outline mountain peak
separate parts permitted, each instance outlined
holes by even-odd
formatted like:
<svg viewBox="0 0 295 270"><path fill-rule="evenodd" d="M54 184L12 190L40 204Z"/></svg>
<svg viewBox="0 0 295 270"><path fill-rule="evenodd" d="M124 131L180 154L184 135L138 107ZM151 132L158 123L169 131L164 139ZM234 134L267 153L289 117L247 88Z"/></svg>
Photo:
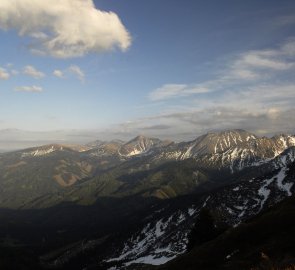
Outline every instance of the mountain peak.
<svg viewBox="0 0 295 270"><path fill-rule="evenodd" d="M145 153L154 148L159 147L163 145L163 143L160 139L154 138L150 138L143 135L139 135L126 143L121 147L119 152L122 156L126 156L128 157L137 155Z"/></svg>
<svg viewBox="0 0 295 270"><path fill-rule="evenodd" d="M248 142L248 141L257 139L257 136L244 130L239 129L235 129L233 130L227 130L216 132L211 132L199 137L195 140L196 144L197 147L198 144L198 149L203 153L214 153L223 152L232 147L244 143Z"/></svg>
<svg viewBox="0 0 295 270"><path fill-rule="evenodd" d="M42 156L47 155L53 152L62 151L70 151L83 152L90 149L88 148L90 147L85 146L70 144L47 144L49 145L45 145L37 147L29 148L21 151L17 151L22 153L21 156L23 157L38 156Z"/></svg>
<svg viewBox="0 0 295 270"><path fill-rule="evenodd" d="M92 148L97 147L104 143L104 141L100 140L94 140L96 141L92 141L86 144L86 146L91 147Z"/></svg>
<svg viewBox="0 0 295 270"><path fill-rule="evenodd" d="M255 134L254 136L254 134L242 129L226 129L224 130L209 132L206 134L204 135L211 135L213 134L219 136L234 135L238 136L239 134L240 136L245 135L257 137Z"/></svg>
<svg viewBox="0 0 295 270"><path fill-rule="evenodd" d="M141 134L137 136L132 139L128 142L127 143L134 141L149 140L154 138L150 138L144 135Z"/></svg>

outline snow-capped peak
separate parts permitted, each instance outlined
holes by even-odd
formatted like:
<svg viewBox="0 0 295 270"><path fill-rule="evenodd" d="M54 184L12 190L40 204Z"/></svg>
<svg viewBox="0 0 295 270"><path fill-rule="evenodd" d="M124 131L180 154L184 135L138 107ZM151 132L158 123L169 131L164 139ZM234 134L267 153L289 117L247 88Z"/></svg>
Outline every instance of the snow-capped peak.
<svg viewBox="0 0 295 270"><path fill-rule="evenodd" d="M142 135L139 135L122 146L119 150L119 154L126 157L129 157L141 154L146 153L153 148L155 148L160 147L165 145L165 142L163 142L159 139L155 138L149 138Z"/></svg>

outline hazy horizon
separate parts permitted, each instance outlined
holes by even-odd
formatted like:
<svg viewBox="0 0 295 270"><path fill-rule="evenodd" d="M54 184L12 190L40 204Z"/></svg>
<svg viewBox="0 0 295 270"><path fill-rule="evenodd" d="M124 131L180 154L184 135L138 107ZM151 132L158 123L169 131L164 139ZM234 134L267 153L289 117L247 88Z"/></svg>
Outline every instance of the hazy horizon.
<svg viewBox="0 0 295 270"><path fill-rule="evenodd" d="M13 129L8 129L4 130L0 130L0 152L4 152L18 150L50 144L79 144L83 145L98 140L104 141L119 140L126 142L134 138L139 135L143 135L149 137L158 138L164 140L170 140L176 142L181 142L193 140L202 135L212 132L222 132L230 129L207 130L206 132L202 132L183 134L180 136L179 134L175 137L167 135L154 135L141 132L142 133L113 133L105 131L85 130L63 130L41 131L32 131ZM290 132L281 132L265 134L262 134L248 130L244 130L261 137L263 136L270 137L280 134L295 134Z"/></svg>

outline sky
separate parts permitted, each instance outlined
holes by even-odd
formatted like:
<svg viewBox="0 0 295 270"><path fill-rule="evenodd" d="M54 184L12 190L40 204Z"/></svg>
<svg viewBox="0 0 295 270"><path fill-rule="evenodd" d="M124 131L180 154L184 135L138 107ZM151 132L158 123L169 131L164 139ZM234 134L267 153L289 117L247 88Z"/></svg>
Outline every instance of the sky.
<svg viewBox="0 0 295 270"><path fill-rule="evenodd" d="M188 140L209 131L228 129L244 129L259 135L270 135L278 133L295 133L295 2L291 0L212 0L208 1L192 0L150 0L146 1L126 0L122 1L114 0L0 0L0 141L5 142L13 137L25 139L84 141L96 139L131 138L139 134L176 140Z"/></svg>

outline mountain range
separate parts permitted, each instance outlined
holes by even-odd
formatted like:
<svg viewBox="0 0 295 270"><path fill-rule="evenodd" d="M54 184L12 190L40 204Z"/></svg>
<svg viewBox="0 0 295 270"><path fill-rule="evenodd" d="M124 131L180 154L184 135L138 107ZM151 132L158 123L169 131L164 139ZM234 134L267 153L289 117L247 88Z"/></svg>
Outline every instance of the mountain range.
<svg viewBox="0 0 295 270"><path fill-rule="evenodd" d="M193 260L192 254L202 252L202 248L209 253L208 242L200 243L188 252L188 247L192 246L192 229L199 224L202 211L208 211L214 222L217 233L212 233L211 247L216 240L220 244L233 234L243 234L242 225L251 228L252 220L256 225L268 211L278 211L272 209L281 202L292 199L295 189L295 136L282 134L270 138L257 136L244 130L227 130L227 131L207 133L192 141L179 143L146 137L141 135L127 142L119 140L107 141L94 141L84 145L62 144L53 144L0 154L0 248L9 253L12 258L21 254L22 269L45 269L49 268L66 269L154 269L155 265L170 264L172 269L177 269L178 262L203 265ZM246 246L243 252L232 250L232 243L224 258L230 265L231 258L242 258L245 254ZM253 260L253 264L244 269L259 267L260 260ZM9 269L7 259L0 257L4 265ZM224 262L217 259L218 264L227 269ZM275 260L285 260L273 256ZM271 253L266 255L272 260ZM199 269L207 269L204 265Z"/></svg>

